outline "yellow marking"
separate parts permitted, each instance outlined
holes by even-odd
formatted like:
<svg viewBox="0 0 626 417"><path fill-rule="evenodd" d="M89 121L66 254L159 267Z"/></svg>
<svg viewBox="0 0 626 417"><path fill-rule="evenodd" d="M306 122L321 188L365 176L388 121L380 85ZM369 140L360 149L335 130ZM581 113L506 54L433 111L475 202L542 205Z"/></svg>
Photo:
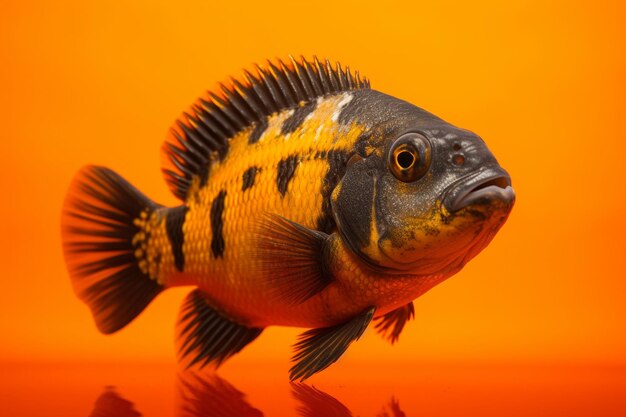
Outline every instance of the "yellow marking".
<svg viewBox="0 0 626 417"><path fill-rule="evenodd" d="M165 225L165 216L163 211L168 209L164 209L148 213L148 210L142 211L139 217L135 219L133 223L141 230L133 236L132 243L136 248L134 254L138 261L138 265L141 271L160 284L164 284L166 276L168 276L174 268L174 258Z"/></svg>
<svg viewBox="0 0 626 417"><path fill-rule="evenodd" d="M352 94L344 94L341 100L337 103L337 107L335 109L331 117L332 121L337 122L338 119L344 107L352 100L353 96Z"/></svg>
<svg viewBox="0 0 626 417"><path fill-rule="evenodd" d="M285 120L286 120L293 115L294 111L293 109L289 110L286 110L275 114L269 117L268 121L268 125L266 129L260 137L257 143L261 142L265 140L271 140L277 137L282 137L282 126ZM249 134L246 134L246 144Z"/></svg>
<svg viewBox="0 0 626 417"><path fill-rule="evenodd" d="M191 183L188 190L187 199L189 201L195 201L198 197L198 193L200 189L200 176L196 175L191 178Z"/></svg>
<svg viewBox="0 0 626 417"><path fill-rule="evenodd" d="M379 237L380 238L378 231L376 217L376 176L373 179L373 190L371 206L370 212L371 210L370 234L369 245L363 249L363 253L371 259L380 259Z"/></svg>
<svg viewBox="0 0 626 417"><path fill-rule="evenodd" d="M383 149L385 149L381 146L376 146L368 143L365 149L365 154L366 156L375 155L381 157L382 157Z"/></svg>
<svg viewBox="0 0 626 417"><path fill-rule="evenodd" d="M441 200L437 200L435 204L438 210L441 212L444 217L449 217L451 213L450 213L442 203Z"/></svg>

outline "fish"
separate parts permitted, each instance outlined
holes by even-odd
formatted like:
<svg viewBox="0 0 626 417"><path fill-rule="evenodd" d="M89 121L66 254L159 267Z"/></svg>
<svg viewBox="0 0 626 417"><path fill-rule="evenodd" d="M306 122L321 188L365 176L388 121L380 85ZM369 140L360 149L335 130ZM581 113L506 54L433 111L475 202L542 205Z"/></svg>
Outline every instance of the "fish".
<svg viewBox="0 0 626 417"><path fill-rule="evenodd" d="M181 204L170 208L154 202L110 168L90 165L81 168L72 180L63 205L61 223L64 256L74 291L90 309L98 329L105 334L112 334L132 322L159 293L171 287L194 286L181 306L176 328L179 362L187 367L218 366L252 342L270 325L306 328L295 343L289 379L303 381L337 361L370 325L392 343L397 342L407 322L415 317L413 300L459 271L490 243L507 219L516 199L509 174L500 166L482 138L468 130L453 125L419 107L371 88L370 80L347 67L323 59L292 58L270 60L206 93L175 121L162 146L162 170L168 186Z"/></svg>

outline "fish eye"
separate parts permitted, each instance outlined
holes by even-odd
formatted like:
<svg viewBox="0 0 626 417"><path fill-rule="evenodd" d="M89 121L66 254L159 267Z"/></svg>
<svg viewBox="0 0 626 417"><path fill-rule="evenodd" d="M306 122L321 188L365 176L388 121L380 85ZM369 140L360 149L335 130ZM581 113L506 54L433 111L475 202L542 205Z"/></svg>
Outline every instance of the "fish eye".
<svg viewBox="0 0 626 417"><path fill-rule="evenodd" d="M408 133L403 135L395 141L390 150L388 163L391 171L395 177L404 182L412 182L421 178L428 170L430 166L431 152L430 143L426 138L419 134L415 133Z"/></svg>

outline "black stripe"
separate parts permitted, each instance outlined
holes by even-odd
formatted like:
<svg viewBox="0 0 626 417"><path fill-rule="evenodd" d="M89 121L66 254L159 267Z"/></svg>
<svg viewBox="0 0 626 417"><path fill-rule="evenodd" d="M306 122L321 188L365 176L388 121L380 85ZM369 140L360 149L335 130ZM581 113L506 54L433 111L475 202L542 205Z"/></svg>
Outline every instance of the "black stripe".
<svg viewBox="0 0 626 417"><path fill-rule="evenodd" d="M336 227L334 219L332 214L330 197L334 189L343 176L346 170L346 165L348 153L344 151L329 151L327 156L328 166L328 170L324 178L321 189L321 194L323 199L321 213L317 220L317 230L324 232L328 234L332 233Z"/></svg>
<svg viewBox="0 0 626 417"><path fill-rule="evenodd" d="M280 194L284 197L289 183L293 177L298 163L298 159L297 156L290 156L278 162L277 175L277 187Z"/></svg>
<svg viewBox="0 0 626 417"><path fill-rule="evenodd" d="M212 236L211 247L213 255L216 258L222 257L225 249L225 243L223 235L223 221L224 201L226 197L226 191L222 190L212 202L210 217L211 223Z"/></svg>
<svg viewBox="0 0 626 417"><path fill-rule="evenodd" d="M246 191L249 187L250 189L254 184L256 174L260 171L260 168L254 166L249 168L244 172L242 180L243 180L242 189L242 191Z"/></svg>
<svg viewBox="0 0 626 417"><path fill-rule="evenodd" d="M296 109L292 115L284 121L282 125L281 132L283 135L294 132L296 130L301 126L307 116L315 110L317 103L313 101L302 106Z"/></svg>
<svg viewBox="0 0 626 417"><path fill-rule="evenodd" d="M342 235L343 239L355 253L368 246L370 242L372 219L372 206L375 194L374 189L377 183L379 172L383 172L380 166L384 166L382 158L368 158L365 162L352 165L346 172L341 180L342 186L336 197L331 193L333 212L342 228Z"/></svg>
<svg viewBox="0 0 626 417"><path fill-rule="evenodd" d="M262 135L266 130L268 126L268 119L265 117L256 123L254 128L250 134L248 138L248 143L251 144L257 143L260 138Z"/></svg>
<svg viewBox="0 0 626 417"><path fill-rule="evenodd" d="M184 205L172 208L167 211L166 220L166 229L168 238L171 245L174 258L175 266L178 271L183 271L185 262L183 249L184 239L183 227L185 220L186 213L188 212L188 207Z"/></svg>

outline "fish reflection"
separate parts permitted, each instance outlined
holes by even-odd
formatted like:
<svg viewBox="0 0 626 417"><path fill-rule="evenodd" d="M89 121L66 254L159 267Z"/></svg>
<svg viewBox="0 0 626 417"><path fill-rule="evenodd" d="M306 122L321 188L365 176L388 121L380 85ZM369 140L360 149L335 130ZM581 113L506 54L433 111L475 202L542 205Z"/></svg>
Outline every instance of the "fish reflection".
<svg viewBox="0 0 626 417"><path fill-rule="evenodd" d="M388 405L388 408L383 409L382 413L377 414L377 417L406 417L406 414L400 409L399 402L395 397L392 397Z"/></svg>
<svg viewBox="0 0 626 417"><path fill-rule="evenodd" d="M179 417L264 417L264 412L254 407L247 401L246 394L240 391L227 381L214 373L186 371L179 373L178 380L179 403L175 415ZM291 393L298 404L295 411L300 417L352 417L353 413L341 402L332 396L312 386L301 383L291 383ZM88 417L142 417L141 413L135 410L133 403L121 397L112 386L107 386L96 401L92 412ZM407 417L400 408L398 400L392 397L390 401L375 417Z"/></svg>
<svg viewBox="0 0 626 417"><path fill-rule="evenodd" d="M189 370L179 373L179 391L181 400L178 417L263 417L264 413L247 402L246 395L215 373L197 373ZM312 386L302 383L291 383L291 393L298 403L296 410L297 415L304 417L352 417L353 413L341 402L332 396ZM406 415L400 408L398 400L392 397L388 405L375 417L406 417Z"/></svg>
<svg viewBox="0 0 626 417"><path fill-rule="evenodd" d="M135 410L133 403L123 398L116 392L114 387L110 386L107 386L102 394L98 398L95 403L94 408L89 417L140 417L143 415Z"/></svg>
<svg viewBox="0 0 626 417"><path fill-rule="evenodd" d="M303 384L292 383L292 394L301 404L297 409L298 414L303 417L351 417L352 413L345 405L330 395L317 389L317 388Z"/></svg>
<svg viewBox="0 0 626 417"><path fill-rule="evenodd" d="M246 399L246 395L237 389L224 379L213 373L197 373L189 371L179 374L179 392L181 401L177 416L184 417L263 417L263 413L249 404Z"/></svg>
<svg viewBox="0 0 626 417"><path fill-rule="evenodd" d="M301 404L297 409L298 414L303 417L353 417L352 412L342 403L330 395L314 387L303 384L292 384L292 394ZM400 408L398 400L392 397L387 407L384 408L382 412L378 413L375 417L406 417L406 415Z"/></svg>

